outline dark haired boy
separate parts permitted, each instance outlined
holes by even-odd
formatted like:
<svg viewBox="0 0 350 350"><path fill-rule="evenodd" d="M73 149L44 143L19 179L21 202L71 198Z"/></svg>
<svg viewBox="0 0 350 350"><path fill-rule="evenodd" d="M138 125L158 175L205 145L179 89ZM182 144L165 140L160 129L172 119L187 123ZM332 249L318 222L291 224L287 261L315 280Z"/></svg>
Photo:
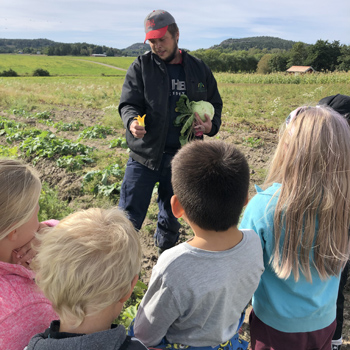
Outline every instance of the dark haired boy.
<svg viewBox="0 0 350 350"><path fill-rule="evenodd" d="M134 324L135 335L147 346L153 346L170 349L192 347L215 349L222 347L229 349L246 348L238 338L238 331L243 321L245 308L257 287L264 268L261 245L258 237L253 230L238 230L237 226L242 209L247 202L249 179L249 167L243 154L232 145L219 141L193 141L178 152L172 162L172 184L175 192L171 202L173 212L176 218L182 217L191 227L194 233L193 238L166 251L162 254L153 270L148 290L141 303Z"/></svg>

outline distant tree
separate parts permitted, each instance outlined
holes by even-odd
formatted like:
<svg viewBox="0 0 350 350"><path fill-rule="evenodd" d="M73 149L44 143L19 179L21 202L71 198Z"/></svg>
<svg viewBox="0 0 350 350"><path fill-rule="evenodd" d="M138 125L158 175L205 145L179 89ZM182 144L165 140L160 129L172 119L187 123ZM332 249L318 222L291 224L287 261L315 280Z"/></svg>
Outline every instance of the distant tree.
<svg viewBox="0 0 350 350"><path fill-rule="evenodd" d="M339 55L338 60L339 66L338 64L337 70L344 71L349 71L350 69L350 45L342 45L340 49L340 57Z"/></svg>
<svg viewBox="0 0 350 350"><path fill-rule="evenodd" d="M302 42L298 42L293 45L293 46L289 53L289 58L287 62L287 66L289 67L294 66L298 66L305 65L305 60L306 60L308 56L308 52L307 45Z"/></svg>
<svg viewBox="0 0 350 350"><path fill-rule="evenodd" d="M326 39L326 41L322 40L318 40L315 44L309 47L309 53L307 59L307 64L311 66L318 71L325 70L333 71L337 68L338 62L338 57L341 56L340 44L339 41L333 41L333 43L329 43Z"/></svg>
<svg viewBox="0 0 350 350"><path fill-rule="evenodd" d="M104 52L102 46L95 46L92 51L93 54L103 54Z"/></svg>
<svg viewBox="0 0 350 350"><path fill-rule="evenodd" d="M265 54L260 60L258 63L257 68L257 73L260 74L267 74L272 72L272 70L269 63L271 58L272 58L272 54Z"/></svg>
<svg viewBox="0 0 350 350"><path fill-rule="evenodd" d="M272 54L272 55L268 63L270 68L272 72L281 72L286 71L287 67L288 59L289 58L287 53L285 52L280 53Z"/></svg>
<svg viewBox="0 0 350 350"><path fill-rule="evenodd" d="M114 50L112 48L108 48L106 52L106 55L109 56L114 56Z"/></svg>

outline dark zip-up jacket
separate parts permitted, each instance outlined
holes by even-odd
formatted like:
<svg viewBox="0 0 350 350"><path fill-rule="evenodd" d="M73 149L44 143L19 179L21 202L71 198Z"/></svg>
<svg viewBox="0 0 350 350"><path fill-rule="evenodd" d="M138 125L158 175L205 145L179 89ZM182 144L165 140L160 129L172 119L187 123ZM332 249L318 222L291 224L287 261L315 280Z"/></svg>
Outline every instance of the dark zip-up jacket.
<svg viewBox="0 0 350 350"><path fill-rule="evenodd" d="M138 57L128 69L123 86L119 107L119 111L125 127L128 146L131 150L130 155L133 159L153 170L157 170L160 165L165 146L169 122L168 109L169 86L167 70L164 62L156 55L150 52ZM208 136L214 136L219 130L221 123L222 101L218 90L216 81L208 66L202 61L194 57L182 50L183 65L186 77L186 93L190 101L197 101L204 100L212 103L215 109L215 114L212 121L212 129ZM133 119L139 115L142 116L146 113L145 123L147 132L143 138L139 139L134 137L129 130L129 126Z"/></svg>

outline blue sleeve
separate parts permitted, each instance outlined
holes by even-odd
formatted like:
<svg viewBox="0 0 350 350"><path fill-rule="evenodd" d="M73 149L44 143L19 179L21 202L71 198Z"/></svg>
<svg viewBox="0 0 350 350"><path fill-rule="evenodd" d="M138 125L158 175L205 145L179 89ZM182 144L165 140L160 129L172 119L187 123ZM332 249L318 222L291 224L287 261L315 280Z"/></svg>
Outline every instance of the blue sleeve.
<svg viewBox="0 0 350 350"><path fill-rule="evenodd" d="M265 211L267 203L266 202L266 196L260 195L258 193L250 200L244 212L242 220L240 224L240 229L250 229L255 231L258 235L260 239L262 245L263 251L266 243L265 238L266 224L267 220Z"/></svg>

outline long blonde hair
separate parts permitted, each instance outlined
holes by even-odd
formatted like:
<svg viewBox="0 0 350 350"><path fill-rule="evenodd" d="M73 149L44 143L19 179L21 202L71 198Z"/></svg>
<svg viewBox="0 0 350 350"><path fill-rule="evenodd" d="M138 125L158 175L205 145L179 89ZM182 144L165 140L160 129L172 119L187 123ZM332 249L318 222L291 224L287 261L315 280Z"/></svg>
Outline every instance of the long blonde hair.
<svg viewBox="0 0 350 350"><path fill-rule="evenodd" d="M27 165L17 160L5 159L0 159L0 241L4 238L13 230L19 227L31 218L38 202L41 191L41 182L38 175L34 169Z"/></svg>
<svg viewBox="0 0 350 350"><path fill-rule="evenodd" d="M320 277L324 279L332 275L338 275L348 258L349 252L350 198L350 130L347 122L341 115L329 108L324 106L305 108L284 130L276 150L265 184L270 185L276 182L281 184L279 196L274 215L274 232L275 240L274 255L272 259L272 266L279 277L288 278L292 272L295 280L299 279L301 271L308 281L312 281L310 264L316 269Z"/></svg>

